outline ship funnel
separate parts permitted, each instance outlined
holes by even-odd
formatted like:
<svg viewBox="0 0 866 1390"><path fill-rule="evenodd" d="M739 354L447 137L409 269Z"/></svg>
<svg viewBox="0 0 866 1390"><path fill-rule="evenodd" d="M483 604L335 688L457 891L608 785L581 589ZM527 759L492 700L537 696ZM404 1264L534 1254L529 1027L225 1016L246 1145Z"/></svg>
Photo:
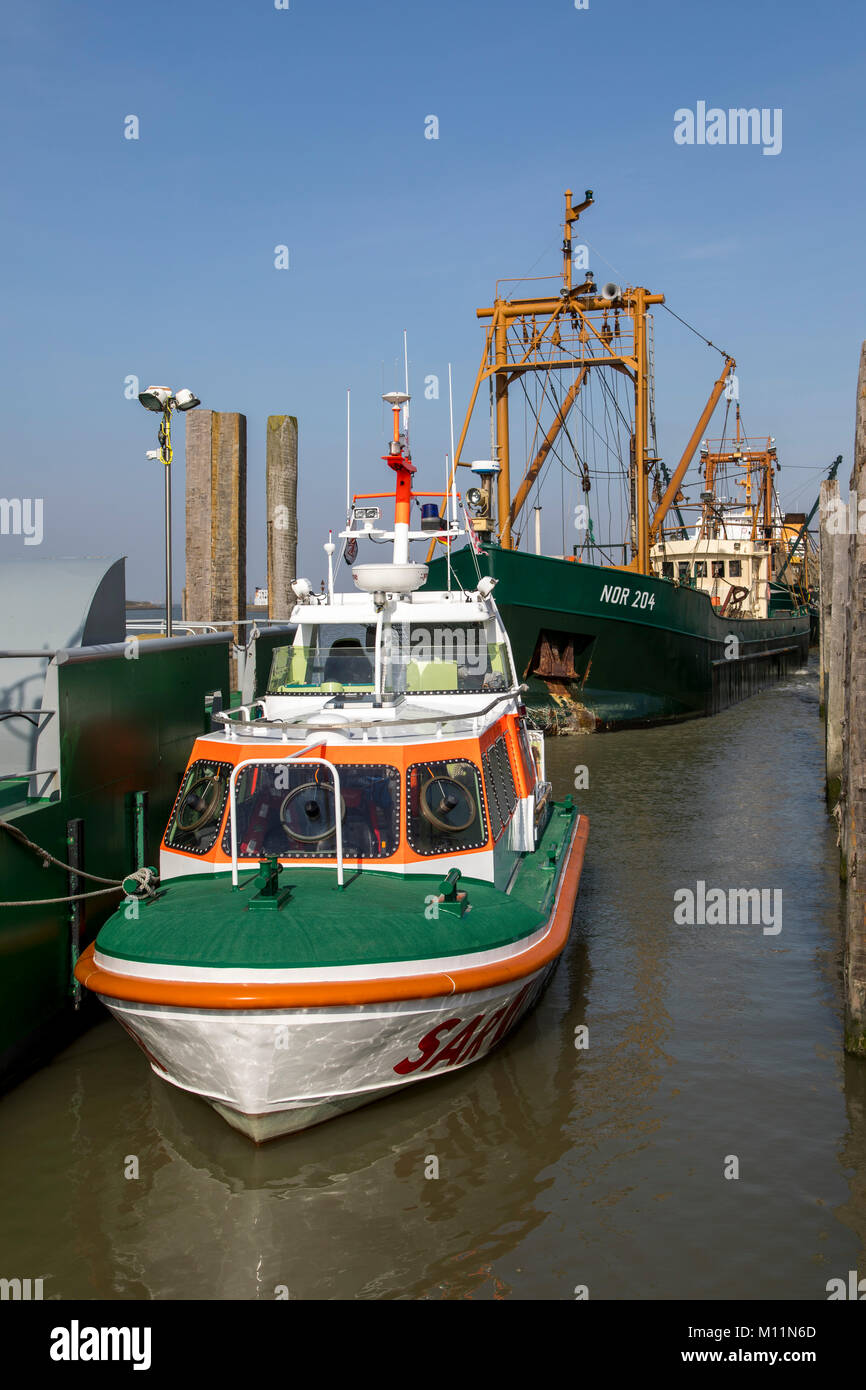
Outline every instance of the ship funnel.
<svg viewBox="0 0 866 1390"><path fill-rule="evenodd" d="M614 282L607 282L602 287L600 293L601 297L612 301L619 300L622 296L622 291L621 286Z"/></svg>

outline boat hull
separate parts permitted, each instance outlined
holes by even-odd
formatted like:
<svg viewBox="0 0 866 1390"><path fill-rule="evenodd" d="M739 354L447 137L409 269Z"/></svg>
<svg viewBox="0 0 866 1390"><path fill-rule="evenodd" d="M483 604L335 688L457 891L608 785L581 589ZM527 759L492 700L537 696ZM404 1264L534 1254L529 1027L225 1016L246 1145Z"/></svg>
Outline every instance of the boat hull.
<svg viewBox="0 0 866 1390"><path fill-rule="evenodd" d="M807 661L811 625L808 612L779 613L766 619L723 617L705 593L652 576L490 547L476 557L469 547L454 554L452 569L465 587L477 582L475 565L497 580L496 602L509 634L519 678L527 684L526 702L540 724L548 729L591 731L670 722L714 714L770 685ZM429 585L443 584L444 561L431 564Z"/></svg>
<svg viewBox="0 0 866 1390"><path fill-rule="evenodd" d="M508 981L488 989L452 995L345 1007L242 1011L158 1006L99 996L145 1054L157 1076L182 1089L206 1099L231 1126L258 1142L303 1130L411 1085L462 1068L485 1057L509 1035L538 1000L557 962L553 961L528 978Z"/></svg>
<svg viewBox="0 0 866 1390"><path fill-rule="evenodd" d="M338 893L328 870L305 869L293 881L291 915L251 913L246 893L253 879L233 890L228 874L194 875L168 881L162 894L130 921L118 912L76 964L76 977L101 1000L144 1053L157 1076L208 1101L230 1124L258 1142L301 1130L405 1087L480 1061L507 1037L536 1003L569 939L590 825L568 800L551 806L535 850L523 856L507 891L466 876L469 903L428 916L425 905L446 900L419 892L415 877L356 874ZM376 922L375 935L357 929L362 921Z"/></svg>

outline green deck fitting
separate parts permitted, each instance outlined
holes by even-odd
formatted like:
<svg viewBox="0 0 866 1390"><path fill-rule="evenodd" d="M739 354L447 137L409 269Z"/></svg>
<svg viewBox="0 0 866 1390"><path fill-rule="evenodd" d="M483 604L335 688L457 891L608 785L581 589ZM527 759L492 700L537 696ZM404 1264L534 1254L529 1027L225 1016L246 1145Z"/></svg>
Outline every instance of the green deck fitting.
<svg viewBox="0 0 866 1390"><path fill-rule="evenodd" d="M463 917L470 906L467 892L458 890L458 884L462 876L461 871L457 868L452 868L444 879L439 883L439 911L449 913L454 916Z"/></svg>
<svg viewBox="0 0 866 1390"><path fill-rule="evenodd" d="M524 856L510 894L482 880L471 880L472 911L461 917L442 911L431 921L425 914L425 900L442 887L439 875L403 875L366 869L348 876L344 892L337 892L335 867L282 867L291 904L287 914L271 911L255 916L248 911L261 869L244 870L239 877L241 892L232 893L230 873L196 874L163 882L160 899L144 904L137 921L127 921L121 910L108 921L98 936L98 949L109 956L150 964L220 968L293 968L358 965L425 959L497 949L522 939L544 925L560 873L544 869L550 847L567 841L575 813L567 821L552 815L537 850Z"/></svg>
<svg viewBox="0 0 866 1390"><path fill-rule="evenodd" d="M262 864L253 881L254 885L259 885L259 891L249 900L248 907L249 912L279 911L290 897L292 891L290 887L279 888L279 877L283 869L276 856L270 856Z"/></svg>

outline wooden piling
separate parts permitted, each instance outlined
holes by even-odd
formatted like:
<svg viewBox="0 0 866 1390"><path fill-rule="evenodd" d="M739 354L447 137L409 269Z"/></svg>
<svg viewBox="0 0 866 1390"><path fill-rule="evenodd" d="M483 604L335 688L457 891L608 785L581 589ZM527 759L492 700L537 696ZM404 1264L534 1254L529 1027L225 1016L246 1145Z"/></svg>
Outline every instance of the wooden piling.
<svg viewBox="0 0 866 1390"><path fill-rule="evenodd" d="M849 535L839 525L839 483L834 479L821 484L821 561L822 658L826 663L825 696L826 791L828 806L835 809L840 798L843 768L843 723L845 716L845 681L849 598L848 565Z"/></svg>
<svg viewBox="0 0 866 1390"><path fill-rule="evenodd" d="M847 913L844 970L846 999L845 1044L849 1052L866 1057L866 538L855 524L849 538L849 592L845 670L847 689L842 692L846 705L843 730L844 746L841 810L844 827L843 848L847 862ZM851 517L858 518L857 498L866 496L866 342L861 349L857 394L854 466L851 478Z"/></svg>
<svg viewBox="0 0 866 1390"><path fill-rule="evenodd" d="M827 674L827 658L825 640L829 628L832 586L833 535L828 528L831 504L838 495L838 483L827 481L821 482L819 517L819 600L820 613L819 634L819 713L822 718L826 718Z"/></svg>
<svg viewBox="0 0 866 1390"><path fill-rule="evenodd" d="M199 409L186 415L186 618L196 622L236 622L246 617L246 416Z"/></svg>
<svg viewBox="0 0 866 1390"><path fill-rule="evenodd" d="M295 600L290 584L297 576L297 510L298 426L296 417L284 415L268 416L266 455L267 547L268 611L270 619L288 620Z"/></svg>

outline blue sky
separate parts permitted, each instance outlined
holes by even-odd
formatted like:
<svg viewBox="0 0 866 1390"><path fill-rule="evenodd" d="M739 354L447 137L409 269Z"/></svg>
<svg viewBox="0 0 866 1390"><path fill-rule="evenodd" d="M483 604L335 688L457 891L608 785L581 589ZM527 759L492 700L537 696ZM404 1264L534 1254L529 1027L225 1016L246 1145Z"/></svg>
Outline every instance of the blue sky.
<svg viewBox="0 0 866 1390"><path fill-rule="evenodd" d="M320 577L326 528L343 524L345 388L352 387L354 484L380 487L382 365L390 388L406 328L414 393L413 452L423 483L438 487L448 446L448 397L424 401L422 377L453 367L457 420L469 396L483 340L474 308L490 302L497 277L557 272L563 188L595 190L596 204L579 224L598 282L612 278L665 293L669 306L737 357L742 413L748 429L777 436L783 504L808 507L822 470L839 451L850 474L857 359L866 321L862 267L863 5L837 0L834 4L595 0L579 12L571 0L403 4L257 0L125 5L54 0L3 11L3 214L5 427L0 465L0 495L45 498L45 555L127 554L129 595L159 598L162 579L162 476L143 455L155 445L154 419L124 397L125 377L193 388L209 408L244 411L248 420L248 590L264 579L264 431L268 413L296 413L300 430L301 571ZM662 454L675 462L717 373L718 358L661 311L656 318L657 404ZM754 147L676 146L673 112L697 104L783 109L783 148L775 158ZM182 425L177 431L175 549L180 592L183 540ZM0 537L4 558L40 556L16 537ZM554 506L544 508L545 533L553 549L560 529ZM467 453L487 455L483 416ZM274 269L275 245L289 246L291 269ZM124 140L124 117L139 117L140 139ZM439 140L424 139L425 116L439 117Z"/></svg>

